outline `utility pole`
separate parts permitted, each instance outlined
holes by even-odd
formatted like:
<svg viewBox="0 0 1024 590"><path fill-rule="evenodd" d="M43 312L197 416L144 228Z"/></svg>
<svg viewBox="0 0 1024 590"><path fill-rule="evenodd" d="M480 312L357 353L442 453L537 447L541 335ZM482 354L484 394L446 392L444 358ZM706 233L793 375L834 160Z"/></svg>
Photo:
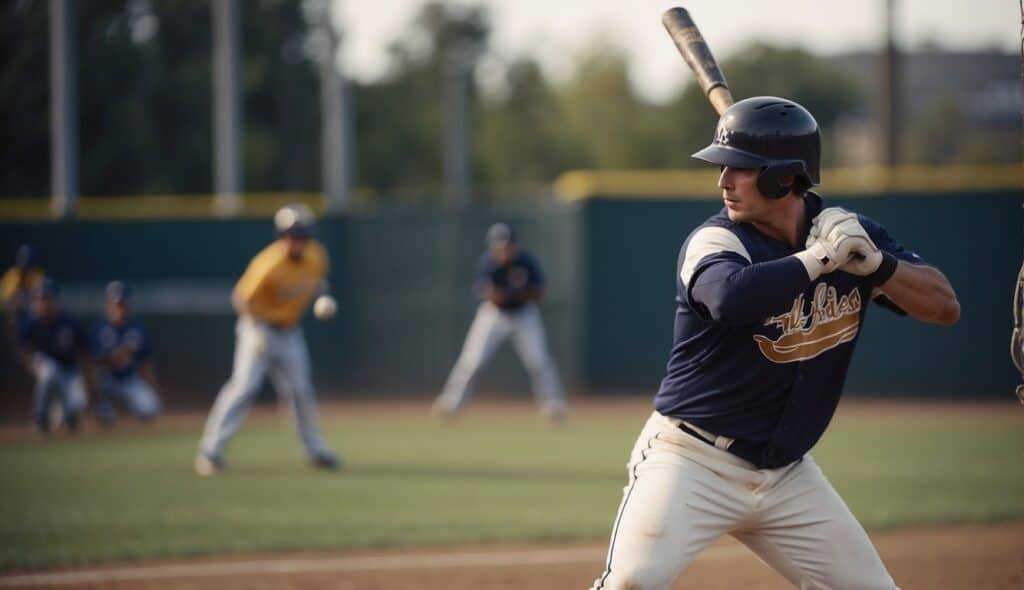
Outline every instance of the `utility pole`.
<svg viewBox="0 0 1024 590"><path fill-rule="evenodd" d="M78 150L76 66L77 58L75 35L75 0L49 0L50 54L49 72L51 94L50 99L51 211L54 216L60 218L70 218L75 214L78 200Z"/></svg>
<svg viewBox="0 0 1024 590"><path fill-rule="evenodd" d="M331 18L333 2L322 6L320 27L326 46L320 68L321 80L322 156L322 178L325 203L328 212L334 214L347 210L349 206L352 174L352 140L351 96L340 68L339 50L343 34L332 25Z"/></svg>
<svg viewBox="0 0 1024 590"><path fill-rule="evenodd" d="M470 79L477 56L478 51L475 43L469 40L456 40L445 56L444 77L442 84L442 105L444 126L442 152L442 175L446 201L457 207L464 207L473 200L472 187L472 155L469 93Z"/></svg>
<svg viewBox="0 0 1024 590"><path fill-rule="evenodd" d="M213 70L214 171L215 211L222 216L235 216L242 208L242 181L241 144L242 107L239 78L240 30L240 0L212 0Z"/></svg>
<svg viewBox="0 0 1024 590"><path fill-rule="evenodd" d="M879 121L883 158L883 165L891 167L899 164L899 139L900 79L899 54L895 38L897 0L885 0L885 27L886 35L881 67L881 104Z"/></svg>

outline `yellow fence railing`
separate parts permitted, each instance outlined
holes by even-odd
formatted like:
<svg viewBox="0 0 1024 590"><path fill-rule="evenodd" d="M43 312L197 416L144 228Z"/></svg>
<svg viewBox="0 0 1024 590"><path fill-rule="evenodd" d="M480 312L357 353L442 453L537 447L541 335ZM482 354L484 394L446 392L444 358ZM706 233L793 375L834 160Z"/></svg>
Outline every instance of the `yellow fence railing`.
<svg viewBox="0 0 1024 590"><path fill-rule="evenodd" d="M957 191L1018 189L1024 187L1024 167L1018 164L1007 165L931 167L921 166L835 168L823 170L821 191L831 195L857 196L875 196L893 192L909 192L932 193ZM718 172L714 167L688 170L578 170L565 172L556 179L554 186L556 194L565 201L605 196L654 198L715 198L718 193L717 184Z"/></svg>
<svg viewBox="0 0 1024 590"><path fill-rule="evenodd" d="M115 197L82 196L78 199L75 218L97 220L192 219L213 218L230 214L220 207L214 195L143 195L139 196ZM248 193L240 196L239 202L240 208L235 216L249 218L271 216L280 207L289 203L301 202L310 206L319 216L326 209L322 193ZM40 221L54 218L49 200L44 198L2 198L0 202L0 221Z"/></svg>
<svg viewBox="0 0 1024 590"><path fill-rule="evenodd" d="M877 196L893 192L934 193L977 190L1008 190L1024 188L1024 166L1010 165L929 167L923 166L836 168L823 170L821 191L826 195ZM563 173L553 183L554 192L560 200L571 201L602 196L681 199L717 199L718 170L709 168L678 170L576 170ZM200 219L228 216L228 212L221 210L214 195L144 195L117 197L83 196L78 200L75 218L93 220ZM326 210L323 194L312 192L246 193L239 200L241 208L233 217L270 217L276 209L288 203L305 202L319 215ZM0 198L0 221L42 221L54 219L49 200L44 198ZM358 188L353 196L353 203L368 204L374 200L371 190Z"/></svg>

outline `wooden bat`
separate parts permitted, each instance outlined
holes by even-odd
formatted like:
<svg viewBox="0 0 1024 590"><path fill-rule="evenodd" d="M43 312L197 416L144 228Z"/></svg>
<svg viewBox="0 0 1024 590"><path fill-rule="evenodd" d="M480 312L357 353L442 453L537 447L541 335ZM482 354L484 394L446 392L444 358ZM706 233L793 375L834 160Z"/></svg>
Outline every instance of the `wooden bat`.
<svg viewBox="0 0 1024 590"><path fill-rule="evenodd" d="M687 11L680 7L674 7L663 13L662 22L683 58L694 73L701 88L716 111L720 115L734 102L725 78L702 35Z"/></svg>

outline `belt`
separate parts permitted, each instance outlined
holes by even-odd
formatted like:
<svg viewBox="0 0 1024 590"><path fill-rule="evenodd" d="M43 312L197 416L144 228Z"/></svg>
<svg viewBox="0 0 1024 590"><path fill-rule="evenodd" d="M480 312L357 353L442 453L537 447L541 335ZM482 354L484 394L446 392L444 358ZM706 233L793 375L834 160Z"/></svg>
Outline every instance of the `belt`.
<svg viewBox="0 0 1024 590"><path fill-rule="evenodd" d="M681 420L678 426L680 430L702 441L719 449L727 451L736 456L758 466L762 463L762 446L723 436L718 436L691 423Z"/></svg>

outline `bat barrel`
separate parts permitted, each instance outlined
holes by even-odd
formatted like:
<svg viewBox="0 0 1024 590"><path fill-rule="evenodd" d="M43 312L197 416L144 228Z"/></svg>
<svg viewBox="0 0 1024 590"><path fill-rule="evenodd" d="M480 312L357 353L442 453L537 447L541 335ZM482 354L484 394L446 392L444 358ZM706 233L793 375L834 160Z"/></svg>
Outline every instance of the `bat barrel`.
<svg viewBox="0 0 1024 590"><path fill-rule="evenodd" d="M664 12L662 19L663 24L683 58L694 73L701 88L719 113L732 104L732 98L725 78L702 35L687 11L679 6Z"/></svg>

